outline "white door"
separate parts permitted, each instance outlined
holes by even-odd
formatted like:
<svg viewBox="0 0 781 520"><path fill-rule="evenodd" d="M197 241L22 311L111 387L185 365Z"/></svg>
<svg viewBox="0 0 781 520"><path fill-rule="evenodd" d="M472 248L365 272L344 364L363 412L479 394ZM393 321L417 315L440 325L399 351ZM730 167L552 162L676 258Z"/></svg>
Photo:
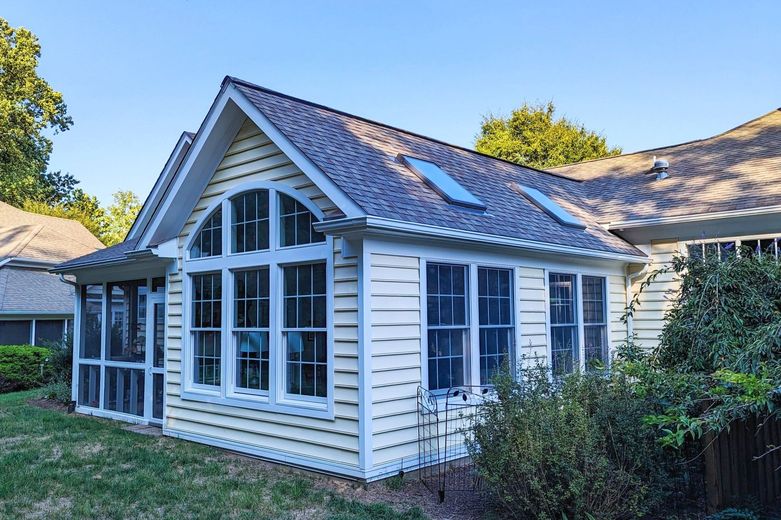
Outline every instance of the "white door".
<svg viewBox="0 0 781 520"><path fill-rule="evenodd" d="M149 422L162 423L164 417L165 385L165 337L166 333L165 318L165 295L160 293L154 293L149 296L147 327L147 354L148 358L146 386L147 390L147 408L149 412L147 416Z"/></svg>

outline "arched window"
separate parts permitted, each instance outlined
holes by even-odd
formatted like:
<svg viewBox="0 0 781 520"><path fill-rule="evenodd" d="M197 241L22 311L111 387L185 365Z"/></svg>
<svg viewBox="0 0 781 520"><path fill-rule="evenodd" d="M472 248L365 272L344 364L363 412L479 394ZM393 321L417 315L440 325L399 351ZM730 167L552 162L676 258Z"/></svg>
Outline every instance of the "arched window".
<svg viewBox="0 0 781 520"><path fill-rule="evenodd" d="M258 183L241 192L228 192L192 239L189 256L184 259L184 271L187 276L185 325L187 329L183 369L184 395L191 399L217 399L235 406L265 409L295 408L294 413L326 415L332 413L333 401L332 360L329 301L333 254L332 245L324 234L316 231L313 226L322 216L315 206L288 187L274 183ZM211 291L204 291L206 280ZM227 247L221 248L224 236Z"/></svg>
<svg viewBox="0 0 781 520"><path fill-rule="evenodd" d="M222 210L218 207L204 224L190 249L190 258L202 258L222 255Z"/></svg>
<svg viewBox="0 0 781 520"><path fill-rule="evenodd" d="M269 249L269 190L256 190L237 195L231 199L231 252L236 253L265 250Z"/></svg>
<svg viewBox="0 0 781 520"><path fill-rule="evenodd" d="M280 243L281 247L300 245L324 242L325 238L324 234L315 231L312 225L317 219L303 204L286 194L280 193L279 201L280 225Z"/></svg>

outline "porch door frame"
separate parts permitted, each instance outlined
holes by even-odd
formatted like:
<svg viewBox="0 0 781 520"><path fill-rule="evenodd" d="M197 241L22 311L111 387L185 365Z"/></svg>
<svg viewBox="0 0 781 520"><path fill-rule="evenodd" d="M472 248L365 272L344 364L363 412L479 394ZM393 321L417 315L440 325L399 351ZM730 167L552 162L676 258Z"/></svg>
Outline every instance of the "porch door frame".
<svg viewBox="0 0 781 520"><path fill-rule="evenodd" d="M146 341L146 382L145 411L144 418L151 423L162 425L165 418L166 356L166 332L167 328L166 303L165 293L157 293L151 292L151 285L147 300ZM154 345L157 325L155 312L158 305L163 309L161 330L163 346L162 366L155 366L155 350ZM154 418L154 381L155 375L161 375L163 388L162 418Z"/></svg>

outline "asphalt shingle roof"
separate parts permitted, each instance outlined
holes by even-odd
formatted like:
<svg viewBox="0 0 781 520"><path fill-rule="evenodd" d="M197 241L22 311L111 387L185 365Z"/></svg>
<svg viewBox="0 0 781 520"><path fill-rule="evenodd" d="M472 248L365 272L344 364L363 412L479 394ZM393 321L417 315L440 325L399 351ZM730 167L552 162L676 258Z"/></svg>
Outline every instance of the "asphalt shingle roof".
<svg viewBox="0 0 781 520"><path fill-rule="evenodd" d="M33 314L38 313L54 312L66 314L72 314L74 309L74 288L70 285L62 282L57 275L38 270L7 267L0 268L0 313L13 311Z"/></svg>
<svg viewBox="0 0 781 520"><path fill-rule="evenodd" d="M133 251L139 243L140 238L135 238L116 245L105 248L95 252L63 263L57 266L57 270L72 268L99 263L117 261L126 259L126 253Z"/></svg>
<svg viewBox="0 0 781 520"><path fill-rule="evenodd" d="M781 205L781 108L716 136L681 144L553 168L551 171L585 181L585 200L602 222L691 215ZM658 182L650 171L654 157L669 161L669 177Z"/></svg>
<svg viewBox="0 0 781 520"><path fill-rule="evenodd" d="M642 255L635 247L604 229L581 201L584 196L583 183L493 158L479 153L268 90L231 77L236 87L304 154L369 215L403 221L500 236L625 254ZM400 153L434 162L486 204L486 213L451 205L395 158ZM588 225L586 230L574 229L560 224L511 188L512 182L537 188Z"/></svg>
<svg viewBox="0 0 781 520"><path fill-rule="evenodd" d="M102 249L104 245L79 222L66 219L27 212L0 201L0 258L21 258L41 261L60 262L68 260Z"/></svg>

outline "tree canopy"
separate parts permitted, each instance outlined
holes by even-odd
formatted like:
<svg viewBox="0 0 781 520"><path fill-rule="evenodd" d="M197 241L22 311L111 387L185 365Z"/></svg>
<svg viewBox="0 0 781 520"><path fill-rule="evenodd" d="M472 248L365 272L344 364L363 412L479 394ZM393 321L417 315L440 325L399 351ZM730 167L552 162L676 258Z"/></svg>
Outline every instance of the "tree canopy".
<svg viewBox="0 0 781 520"><path fill-rule="evenodd" d="M44 134L48 130L56 132L69 130L73 120L67 114L67 107L60 92L53 89L37 72L41 49L37 37L25 28L12 28L6 20L0 18L0 200L20 207L26 199L40 200L49 198L62 188L72 187L75 180L71 175L45 174L53 142Z"/></svg>
<svg viewBox="0 0 781 520"><path fill-rule="evenodd" d="M506 118L491 115L484 117L475 144L476 151L528 166L543 169L581 161L621 154L621 148L608 146L605 137L576 122L567 119L563 117L555 118L556 109L552 101L545 104L532 105L525 103Z"/></svg>

